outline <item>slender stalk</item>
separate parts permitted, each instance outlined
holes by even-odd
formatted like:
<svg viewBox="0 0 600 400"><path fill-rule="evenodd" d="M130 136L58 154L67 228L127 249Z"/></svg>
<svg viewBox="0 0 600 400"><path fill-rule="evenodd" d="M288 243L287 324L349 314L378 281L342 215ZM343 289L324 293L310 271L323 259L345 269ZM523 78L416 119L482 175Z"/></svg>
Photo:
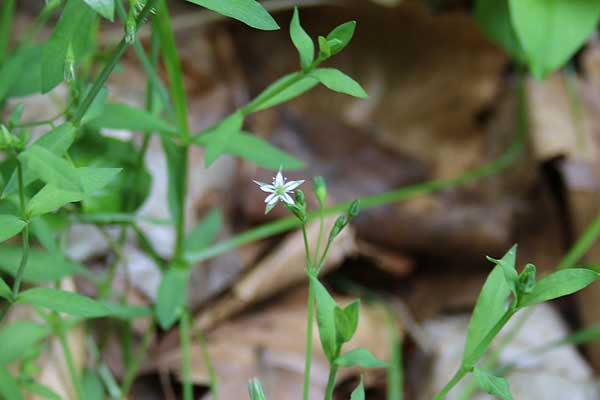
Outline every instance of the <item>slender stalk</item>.
<svg viewBox="0 0 600 400"><path fill-rule="evenodd" d="M310 391L311 367L312 358L313 340L314 311L315 295L312 280L309 280L309 284L307 306L307 321L306 336L305 361L303 391L303 400L308 400Z"/></svg>
<svg viewBox="0 0 600 400"><path fill-rule="evenodd" d="M13 286L13 298L15 298L19 293L22 280L27 264L29 252L29 225L27 224L22 231L22 255ZM17 158L17 174L19 198L21 217L28 223L28 217L26 214L26 203L24 189L23 172L21 163Z"/></svg>
<svg viewBox="0 0 600 400"><path fill-rule="evenodd" d="M594 219L573 245L555 269L559 270L572 267L579 261L596 241L600 233L600 211Z"/></svg>
<svg viewBox="0 0 600 400"><path fill-rule="evenodd" d="M71 379L76 391L76 395L79 400L83 400L83 388L82 388L80 376L76 368L73 357L66 335L65 330L62 324L62 321L59 321L57 325L58 334L59 340L61 344ZM61 317L56 316L57 319Z"/></svg>
<svg viewBox="0 0 600 400"><path fill-rule="evenodd" d="M324 226L324 219L323 208L321 205L319 208L319 228L316 247L313 261L314 265L317 265L319 254L320 247L323 236Z"/></svg>
<svg viewBox="0 0 600 400"><path fill-rule="evenodd" d="M330 370L327 384L325 396L325 400L332 400L333 396L333 392L335 387L335 383L338 367L336 364L330 366Z"/></svg>
<svg viewBox="0 0 600 400"><path fill-rule="evenodd" d="M449 382L438 393L434 396L433 400L442 400L454 386L459 383L462 378L466 375L468 371L465 368L461 367L455 374Z"/></svg>
<svg viewBox="0 0 600 400"><path fill-rule="evenodd" d="M193 390L191 378L191 364L190 341L190 317L186 309L180 319L180 340L182 364L183 386L183 400L192 400L193 396Z"/></svg>
<svg viewBox="0 0 600 400"><path fill-rule="evenodd" d="M207 345L203 335L201 331L198 331L197 336L198 342L202 353L203 359L209 374L210 388L211 396L211 400L218 400L219 396L218 391L218 380L217 375L212 362L210 355L208 351Z"/></svg>
<svg viewBox="0 0 600 400"><path fill-rule="evenodd" d="M129 392L142 362L150 344L155 325L154 319L151 319L145 332L141 343L131 361L128 365L124 375L121 391L124 400L126 398Z"/></svg>

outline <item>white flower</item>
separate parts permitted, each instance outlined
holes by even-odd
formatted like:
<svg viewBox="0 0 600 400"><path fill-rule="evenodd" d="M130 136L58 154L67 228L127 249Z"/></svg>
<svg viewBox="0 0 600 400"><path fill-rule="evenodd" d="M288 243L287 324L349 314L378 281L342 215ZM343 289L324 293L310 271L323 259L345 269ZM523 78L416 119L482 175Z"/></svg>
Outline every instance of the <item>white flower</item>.
<svg viewBox="0 0 600 400"><path fill-rule="evenodd" d="M253 181L259 185L260 189L265 192L270 193L265 199L265 203L267 203L265 213L268 213L276 204L280 200L285 203L290 205L294 205L294 198L287 193L291 192L303 183L304 183L304 180L286 182L286 178L282 174L281 167L280 169L274 178L272 185L257 181Z"/></svg>

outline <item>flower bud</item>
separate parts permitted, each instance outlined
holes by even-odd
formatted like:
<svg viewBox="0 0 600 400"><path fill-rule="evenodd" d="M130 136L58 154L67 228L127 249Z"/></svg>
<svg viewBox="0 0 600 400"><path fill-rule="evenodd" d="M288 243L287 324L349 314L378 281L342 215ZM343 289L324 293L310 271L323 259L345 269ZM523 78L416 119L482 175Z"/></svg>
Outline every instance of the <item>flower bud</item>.
<svg viewBox="0 0 600 400"><path fill-rule="evenodd" d="M298 189L295 192L295 200L297 205L304 208L306 204L305 200L305 196L302 190Z"/></svg>
<svg viewBox="0 0 600 400"><path fill-rule="evenodd" d="M525 293L530 293L533 289L536 283L536 267L532 264L527 264L519 276L518 281L518 288L520 292Z"/></svg>
<svg viewBox="0 0 600 400"><path fill-rule="evenodd" d="M324 207L327 193L327 190L325 182L322 176L318 176L314 178L313 183L315 194L318 200L321 207Z"/></svg>
<svg viewBox="0 0 600 400"><path fill-rule="evenodd" d="M135 19L133 15L133 13L130 13L127 19L125 27L125 39L126 43L131 44L135 43L136 35L136 28L137 28Z"/></svg>
<svg viewBox="0 0 600 400"><path fill-rule="evenodd" d="M250 399L251 400L266 400L266 397L261 383L259 379L257 378L253 378L251 379L250 379L248 384L248 388Z"/></svg>
<svg viewBox="0 0 600 400"><path fill-rule="evenodd" d="M305 206L303 207L296 204L285 204L286 208L294 214L300 221L304 223L307 220L306 215L306 210Z"/></svg>
<svg viewBox="0 0 600 400"><path fill-rule="evenodd" d="M67 50L65 57L64 68L64 81L71 82L75 80L75 58L73 49L71 43L69 42Z"/></svg>
<svg viewBox="0 0 600 400"><path fill-rule="evenodd" d="M12 147L13 142L13 138L9 131L8 130L4 125L0 125L0 149L7 149L11 147Z"/></svg>
<svg viewBox="0 0 600 400"><path fill-rule="evenodd" d="M344 228L347 224L348 221L346 217L346 216L341 215L343 216L339 216L336 220L335 223L330 232L329 239L330 241L334 239Z"/></svg>
<svg viewBox="0 0 600 400"><path fill-rule="evenodd" d="M351 219L355 217L359 214L360 210L360 201L359 199L355 199L351 204L348 210L348 219Z"/></svg>

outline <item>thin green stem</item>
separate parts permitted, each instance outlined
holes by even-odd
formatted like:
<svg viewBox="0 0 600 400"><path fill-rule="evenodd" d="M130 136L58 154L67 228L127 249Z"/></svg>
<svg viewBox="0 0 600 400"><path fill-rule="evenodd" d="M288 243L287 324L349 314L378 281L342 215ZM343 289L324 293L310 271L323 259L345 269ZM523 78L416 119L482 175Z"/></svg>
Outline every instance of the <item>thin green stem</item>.
<svg viewBox="0 0 600 400"><path fill-rule="evenodd" d="M332 400L334 391L336 378L338 367L338 366L334 364L330 366L329 376L326 388L325 399L326 400Z"/></svg>
<svg viewBox="0 0 600 400"><path fill-rule="evenodd" d="M191 378L191 364L190 341L190 317L189 312L185 309L180 319L180 341L182 365L183 387L183 400L192 400L193 396L193 390Z"/></svg>
<svg viewBox="0 0 600 400"><path fill-rule="evenodd" d="M311 369L312 358L313 342L314 307L315 298L314 289L312 282L312 280L309 280L307 307L307 323L306 336L305 361L303 391L303 400L308 400L310 391Z"/></svg>
<svg viewBox="0 0 600 400"><path fill-rule="evenodd" d="M331 244L333 240L332 239L328 239L327 244L319 261L317 265L316 266L316 274L318 275L323 267L327 255L330 249Z"/></svg>
<svg viewBox="0 0 600 400"><path fill-rule="evenodd" d="M556 268L558 270L569 268L573 267L585 254L596 241L600 233L600 211L586 229L580 236L560 262Z"/></svg>
<svg viewBox="0 0 600 400"><path fill-rule="evenodd" d="M209 374L210 388L211 396L211 400L218 400L219 396L218 391L218 378L208 350L206 342L203 335L200 329L197 333L197 337L199 345L203 358L205 364Z"/></svg>
<svg viewBox="0 0 600 400"><path fill-rule="evenodd" d="M150 344L155 325L154 319L151 319L145 332L141 343L131 361L127 366L124 376L121 391L124 400L126 398L129 392L142 362L145 356Z"/></svg>
<svg viewBox="0 0 600 400"><path fill-rule="evenodd" d="M22 251L20 263L17 272L13 286L13 298L16 298L19 293L21 284L28 260L29 250L29 230L28 217L26 214L26 202L24 190L24 184L22 166L21 162L17 159L17 174L19 198L20 210L22 218L27 222L21 233L22 235Z"/></svg>
<svg viewBox="0 0 600 400"><path fill-rule="evenodd" d="M313 261L314 265L318 265L320 245L323 237L324 225L324 219L323 208L321 205L319 208L319 229L317 238L317 242L314 256Z"/></svg>
<svg viewBox="0 0 600 400"><path fill-rule="evenodd" d="M71 379L76 391L76 395L79 400L83 400L83 388L82 388L80 376L76 368L71 350L68 341L64 327L62 324L62 321L58 321L57 326L59 340L61 344ZM57 319L61 317L56 316Z"/></svg>
<svg viewBox="0 0 600 400"><path fill-rule="evenodd" d="M442 400L454 386L459 383L462 378L467 374L468 370L462 367L455 373L455 374L442 390L441 390L434 396L433 400Z"/></svg>

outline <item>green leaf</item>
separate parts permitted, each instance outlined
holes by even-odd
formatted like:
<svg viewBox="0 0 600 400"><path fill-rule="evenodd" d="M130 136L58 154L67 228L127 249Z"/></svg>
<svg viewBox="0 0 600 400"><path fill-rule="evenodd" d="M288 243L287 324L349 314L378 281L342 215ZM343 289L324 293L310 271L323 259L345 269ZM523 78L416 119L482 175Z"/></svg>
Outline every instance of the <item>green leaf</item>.
<svg viewBox="0 0 600 400"><path fill-rule="evenodd" d="M290 25L290 37L299 54L301 67L305 70L310 67L314 59L314 43L310 37L302 27L300 23L298 8L295 6L293 16Z"/></svg>
<svg viewBox="0 0 600 400"><path fill-rule="evenodd" d="M90 120L88 124L94 127L99 128L115 129L126 130L145 133L151 133L155 132L169 138L171 132L176 132L176 129L170 124L153 114L145 110L124 104L118 103L109 103L104 106L103 111L95 118Z"/></svg>
<svg viewBox="0 0 600 400"><path fill-rule="evenodd" d="M105 394L104 386L100 378L96 373L96 372L86 367L83 372L81 378L83 393L82 398L86 400L102 400L106 399Z"/></svg>
<svg viewBox="0 0 600 400"><path fill-rule="evenodd" d="M351 396L350 400L365 400L365 394L363 380L362 374L361 376L359 385L355 388L351 394Z"/></svg>
<svg viewBox="0 0 600 400"><path fill-rule="evenodd" d="M19 382L8 372L6 368L0 368L0 396L5 400L23 400L24 398L20 390L19 386Z"/></svg>
<svg viewBox="0 0 600 400"><path fill-rule="evenodd" d="M12 88L19 79L21 72L26 60L26 53L22 50L17 50L7 58L0 67L0 101L6 100Z"/></svg>
<svg viewBox="0 0 600 400"><path fill-rule="evenodd" d="M306 167L303 162L286 152L281 150L262 139L246 132L240 132L232 134L224 150L224 153L240 157L257 165L262 168L273 170L277 170L280 168L287 170L297 170Z"/></svg>
<svg viewBox="0 0 600 400"><path fill-rule="evenodd" d="M146 307L137 306L103 302L104 306L110 310L110 315L124 320L128 320L140 318L147 317L152 315L152 310Z"/></svg>
<svg viewBox="0 0 600 400"><path fill-rule="evenodd" d="M75 167L68 161L56 155L50 151L36 144L31 147L19 155L19 159L26 164L28 168L34 172L37 177L46 183L51 184L61 189L76 192L81 191L81 186L79 176Z"/></svg>
<svg viewBox="0 0 600 400"><path fill-rule="evenodd" d="M185 254L185 259L190 263L196 262L195 253L201 252L204 249L214 240L221 229L223 224L221 212L217 209L214 209L190 232L186 236L184 244Z"/></svg>
<svg viewBox="0 0 600 400"><path fill-rule="evenodd" d="M3 242L18 234L27 224L26 222L12 215L0 215L0 242Z"/></svg>
<svg viewBox="0 0 600 400"><path fill-rule="evenodd" d="M502 267L498 265L492 269L480 293L469 324L463 357L463 361L468 359L494 326L502 317L506 309L506 302L512 290L506 281Z"/></svg>
<svg viewBox="0 0 600 400"><path fill-rule="evenodd" d="M315 292L315 296L317 313L317 321L320 339L323 350L330 363L334 362L337 355L338 348L335 325L335 311L336 304L332 297L329 294L327 290L319 281L316 277L310 275L310 280Z"/></svg>
<svg viewBox="0 0 600 400"><path fill-rule="evenodd" d="M27 206L28 212L31 217L37 216L52 212L62 207L67 204L83 200L83 193L79 192L63 190L53 185L49 184L43 187L30 201Z"/></svg>
<svg viewBox="0 0 600 400"><path fill-rule="evenodd" d="M517 296L517 286L519 277L515 267L516 259L517 245L515 244L502 258L498 260L490 257L486 257L487 260L495 264L500 266L503 272L505 278L515 297Z"/></svg>
<svg viewBox="0 0 600 400"><path fill-rule="evenodd" d="M34 218L30 221L31 231L36 238L42 245L45 249L52 253L53 252L58 253L60 250L56 243L55 237L55 233L53 229L47 221L47 219L42 217L37 217L39 218Z"/></svg>
<svg viewBox="0 0 600 400"><path fill-rule="evenodd" d="M168 185L167 198L170 213L173 221L176 221L180 212L180 205L185 204L183 199L185 190L184 186L186 184L181 177L180 171L187 167L184 155L181 153L185 151L170 140L161 139L161 141L167 162Z"/></svg>
<svg viewBox="0 0 600 400"><path fill-rule="evenodd" d="M159 287L158 292L155 309L155 313L160 325L163 330L167 330L179 319L182 310L185 306L187 299L188 271L175 268L171 268L164 274Z"/></svg>
<svg viewBox="0 0 600 400"><path fill-rule="evenodd" d="M225 16L233 18L242 22L254 28L264 30L275 30L280 29L278 25L268 12L264 8L261 4L254 0L187 0L193 3L202 6Z"/></svg>
<svg viewBox="0 0 600 400"><path fill-rule="evenodd" d="M597 279L599 275L598 273L589 269L581 268L571 268L552 273L552 274L538 281L531 292L522 296L519 302L519 307L525 307L574 293L586 287Z"/></svg>
<svg viewBox="0 0 600 400"><path fill-rule="evenodd" d="M112 22L114 18L114 0L84 0L86 4L87 4L95 11L100 15L105 18Z"/></svg>
<svg viewBox="0 0 600 400"><path fill-rule="evenodd" d="M84 52L88 50L88 42L95 17L94 11L90 8L81 0L68 0L58 21L49 39L45 45L43 51L41 69L42 73L42 93L48 92L61 82L63 82L65 62L68 48L70 44L76 60L80 59Z"/></svg>
<svg viewBox="0 0 600 400"><path fill-rule="evenodd" d="M331 68L319 68L309 74L319 80L322 84L331 90L360 98L368 98L367 94L361 86L354 80L337 69Z"/></svg>
<svg viewBox="0 0 600 400"><path fill-rule="evenodd" d="M287 75L274 82L245 107L253 112L263 110L288 101L302 94L316 86L319 82L315 77L309 76L303 76L300 72L296 72Z"/></svg>
<svg viewBox="0 0 600 400"><path fill-rule="evenodd" d="M487 393L499 398L503 400L512 400L508 381L506 378L500 377L495 376L487 372L475 367L473 373L476 382L480 389Z"/></svg>
<svg viewBox="0 0 600 400"><path fill-rule="evenodd" d="M539 79L543 78L549 73L562 66L583 45L585 41L595 30L600 16L600 2L587 0L509 0L511 19L520 42L525 50L532 73Z"/></svg>
<svg viewBox="0 0 600 400"><path fill-rule="evenodd" d="M351 350L340 356L334 361L336 365L345 367L360 366L364 368L383 368L387 367L387 363L384 362L375 357L371 352L366 349L362 348L356 348L358 349Z"/></svg>
<svg viewBox="0 0 600 400"><path fill-rule="evenodd" d="M76 129L71 123L65 123L53 129L34 142L34 145L40 146L58 156L62 156L74 142ZM18 188L17 176L16 172L14 172L3 190L2 198L5 198L10 195L17 192ZM37 179L37 175L25 163L23 166L23 176L24 186L27 186Z"/></svg>
<svg viewBox="0 0 600 400"><path fill-rule="evenodd" d="M111 314L111 310L102 303L88 297L72 292L51 288L37 287L22 292L16 297L16 302L29 304L38 307L47 308L54 311L67 313L68 314L88 318L103 317Z"/></svg>
<svg viewBox="0 0 600 400"><path fill-rule="evenodd" d="M197 137L197 143L201 143L206 146L205 161L205 166L209 167L220 155L224 154L233 136L240 131L244 118L242 114L238 112L236 112L223 120L215 126L209 129L203 134Z"/></svg>
<svg viewBox="0 0 600 400"><path fill-rule="evenodd" d="M360 300L355 300L343 309L336 306L334 311L335 317L335 325L338 343L344 343L349 341L355 333L358 326L358 323Z"/></svg>
<svg viewBox="0 0 600 400"><path fill-rule="evenodd" d="M91 195L101 190L115 179L115 178L122 170L122 168L103 168L83 167L81 168L77 168L77 172L83 188L84 193L87 195Z"/></svg>
<svg viewBox="0 0 600 400"><path fill-rule="evenodd" d="M335 55L342 51L348 44L351 40L353 36L356 26L356 21L350 21L340 25L332 30L328 35L326 39L329 43L329 47L331 55Z"/></svg>
<svg viewBox="0 0 600 400"><path fill-rule="evenodd" d="M42 384L32 381L26 381L23 386L27 391L40 397L49 400L63 400L60 396L48 387Z"/></svg>
<svg viewBox="0 0 600 400"><path fill-rule="evenodd" d="M37 45L30 46L25 46L19 50L19 52L23 59L18 77L13 81L7 94L9 98L30 96L30 95L41 92L41 70L40 66L42 59L43 45ZM0 76L9 78L1 72L0 72Z"/></svg>
<svg viewBox="0 0 600 400"><path fill-rule="evenodd" d="M0 297L1 297L7 300L12 300L12 291L5 281L0 277Z"/></svg>
<svg viewBox="0 0 600 400"><path fill-rule="evenodd" d="M81 120L81 124L85 125L85 124L101 115L107 102L108 95L108 91L106 87L102 87L98 92L87 110ZM82 96L82 99L86 97L92 89L91 83L86 89Z"/></svg>
<svg viewBox="0 0 600 400"><path fill-rule="evenodd" d="M329 58L331 55L331 51L330 44L325 37L321 36L318 36L318 40L320 56L321 57L325 59Z"/></svg>
<svg viewBox="0 0 600 400"><path fill-rule="evenodd" d="M84 268L80 265L74 262L64 259L62 255L49 253L35 248L30 248L29 252L28 261L23 277L24 281L28 283L39 284L53 282L62 278L83 272ZM0 248L0 269L14 277L16 274L20 263L22 251L21 246L2 245Z"/></svg>
<svg viewBox="0 0 600 400"><path fill-rule="evenodd" d="M517 37L511 22L509 9L508 0L476 0L474 8L474 16L477 23L484 34L489 39L499 45L510 55L516 60L522 63L526 60L524 51Z"/></svg>
<svg viewBox="0 0 600 400"><path fill-rule="evenodd" d="M46 337L51 334L51 327L28 321L17 321L0 328L0 342L3 344L0 347L0 366L5 366L24 354L27 350Z"/></svg>

